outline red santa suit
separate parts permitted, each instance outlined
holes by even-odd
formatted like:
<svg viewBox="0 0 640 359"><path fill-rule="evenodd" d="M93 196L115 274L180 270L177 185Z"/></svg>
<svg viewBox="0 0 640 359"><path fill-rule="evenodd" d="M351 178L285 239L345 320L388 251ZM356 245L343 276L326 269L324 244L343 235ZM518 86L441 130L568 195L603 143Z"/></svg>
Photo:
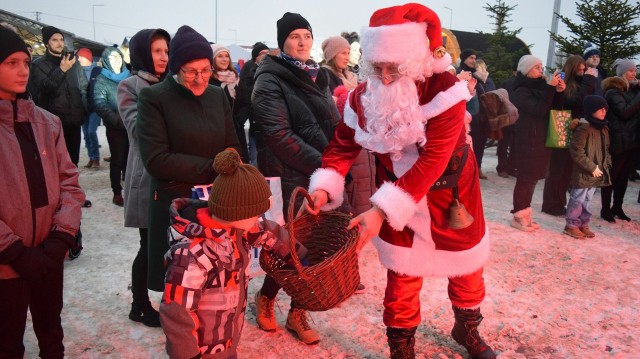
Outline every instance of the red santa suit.
<svg viewBox="0 0 640 359"><path fill-rule="evenodd" d="M373 239L381 262L389 270L385 302L384 322L387 326L410 327L419 325L419 294L424 276L450 277L449 295L453 305L462 308L476 308L484 298L483 266L489 255L489 239L484 220L477 165L471 149L458 179L459 199L474 219L471 225L460 230L448 227L449 211L453 198L453 189L429 190L445 170L453 153L466 147L466 133L464 123L466 100L471 98L466 84L444 70L452 62L447 54L444 58L434 59L432 65L433 74L416 82L422 118L415 121L426 121L424 128L426 140L425 144L406 143L399 156L380 152L375 148L367 148L377 156L377 182L379 189L371 198L372 203L382 210L386 216L378 237ZM326 210L334 209L341 204L345 176L354 160L368 140L362 97L367 91L367 83L363 83L350 92L343 114L343 120L336 129L334 137L323 153L322 167L312 174L309 191L324 190L329 194L329 202L321 209ZM408 40L419 36L420 30L424 35L425 27L414 29L415 22L405 24L364 28L361 33L364 61L402 63L415 52L430 50ZM397 28L390 35L384 31L401 26L402 40L398 43ZM433 48L438 42L429 36Z"/></svg>

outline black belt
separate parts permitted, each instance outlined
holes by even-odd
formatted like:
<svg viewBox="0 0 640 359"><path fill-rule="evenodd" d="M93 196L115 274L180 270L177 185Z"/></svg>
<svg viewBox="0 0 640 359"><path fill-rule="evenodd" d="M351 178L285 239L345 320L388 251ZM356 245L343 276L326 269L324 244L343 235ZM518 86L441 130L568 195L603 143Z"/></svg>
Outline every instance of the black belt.
<svg viewBox="0 0 640 359"><path fill-rule="evenodd" d="M431 187L430 191L440 190L457 187L458 181L462 171L466 163L468 156L469 145L466 145L454 151L444 172L435 182ZM385 171L388 179L394 182L398 179L393 172L390 171L383 165ZM375 161L379 164L377 156Z"/></svg>

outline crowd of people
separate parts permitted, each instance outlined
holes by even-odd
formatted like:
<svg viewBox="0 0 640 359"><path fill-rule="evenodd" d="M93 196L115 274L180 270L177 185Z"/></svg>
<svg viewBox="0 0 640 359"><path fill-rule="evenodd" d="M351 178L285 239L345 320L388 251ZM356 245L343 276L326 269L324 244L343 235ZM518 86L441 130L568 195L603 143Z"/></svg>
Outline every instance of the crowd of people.
<svg viewBox="0 0 640 359"><path fill-rule="evenodd" d="M568 56L562 70L546 76L541 59L527 54L516 61L513 78L496 87L480 51L464 49L455 65L443 46L440 19L431 9L414 3L377 10L359 34L343 33L322 41L323 62L312 60L313 26L300 14L287 12L277 21L277 50L257 42L240 72L235 68L228 47L212 43L189 26L181 26L172 38L165 29L143 29L130 38L128 57L115 47L106 47L97 62L89 49L66 53L63 31L51 26L41 29L46 55L33 60L25 42L10 27L0 27L0 120L3 165L15 167L5 185L16 204L0 206L0 292L16 294L0 296L0 347L0 358L22 357L26 315L30 309L42 357L64 357L61 325L63 262L69 249L79 249L81 207L92 207L77 181L81 140L84 134L90 169L101 168L97 131L100 121L105 125L109 151L109 175L114 205L124 207L125 227L139 229L140 246L131 267L132 302L129 319L163 329L170 358L236 358L247 301L256 301L256 326L269 333L277 330L274 301L282 285L268 274L254 298L247 298L249 248L258 246L285 256L286 231L262 216L271 207L272 193L264 177L280 177L285 214L295 187L307 188L312 202L299 198L295 207L314 215L332 209L352 215L349 227L359 230L358 250L371 241L387 271L383 316L391 358L415 358L415 332L421 321L419 296L424 276L446 277L454 317L451 335L474 359L496 358L496 354L478 333L485 290L483 268L490 252L479 181L489 179L481 164L488 138L498 140L498 176L515 179L511 227L529 233L541 227L533 218L531 204L537 181L545 179L542 212L567 218L563 233L579 239L590 238L591 201L598 187L602 197L601 217L610 222L631 220L622 209L628 180L636 171L640 152L640 89L633 60L617 58L610 78L601 66L599 48L587 42L583 54ZM307 312L293 297L285 325L303 344L312 345L323 339L310 325ZM546 144L551 110L571 110L569 146L550 149ZM165 292L157 311L152 304L147 291ZM193 187L212 185L210 194L194 199ZM452 207L463 213L454 219ZM367 290L361 282L356 293Z"/></svg>

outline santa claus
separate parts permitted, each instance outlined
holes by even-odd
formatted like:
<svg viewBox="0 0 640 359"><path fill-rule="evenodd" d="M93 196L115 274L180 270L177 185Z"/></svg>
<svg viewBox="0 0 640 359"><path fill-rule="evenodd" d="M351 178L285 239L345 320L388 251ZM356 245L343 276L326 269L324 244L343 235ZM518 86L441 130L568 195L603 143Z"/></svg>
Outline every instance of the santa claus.
<svg viewBox="0 0 640 359"><path fill-rule="evenodd" d="M361 30L362 55L360 73L363 82L346 96L342 122L336 130L334 138L324 152L322 166L311 178L309 191L314 201L310 212L335 209L341 204L345 177L354 159L363 148L374 153L377 159L377 181L379 189L371 198L372 209L354 218L350 225L359 227L360 235L359 249L372 238L382 263L388 270L383 316L392 358L414 358L414 334L421 319L419 296L423 276L440 276L449 278L448 291L455 317L452 337L467 349L472 358L495 358L494 352L480 337L477 328L481 320L480 306L485 294L483 266L489 255L489 238L484 219L476 162L467 144L464 126L465 105L470 96L466 83L445 71L452 61L442 46L441 26L437 15L430 9L418 4L407 4L378 10L372 15L369 26ZM469 214L463 221L451 222L451 205L463 205Z"/></svg>

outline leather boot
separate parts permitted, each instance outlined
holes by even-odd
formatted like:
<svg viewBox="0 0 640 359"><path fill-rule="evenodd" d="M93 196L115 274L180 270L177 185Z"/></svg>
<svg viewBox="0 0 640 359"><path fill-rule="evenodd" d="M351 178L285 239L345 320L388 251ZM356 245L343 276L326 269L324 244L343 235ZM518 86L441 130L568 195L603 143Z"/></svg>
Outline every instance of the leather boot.
<svg viewBox="0 0 640 359"><path fill-rule="evenodd" d="M387 327L386 331L390 353L390 359L415 359L415 339L414 337L417 327L405 328Z"/></svg>
<svg viewBox="0 0 640 359"><path fill-rule="evenodd" d="M475 309L464 309L453 306L455 322L451 335L456 342L466 348L469 354L472 359L492 359L497 357L491 347L486 344L482 338L481 338L477 329L480 323L483 319L479 308Z"/></svg>
<svg viewBox="0 0 640 359"><path fill-rule="evenodd" d="M159 317L159 312L152 307L150 302L146 302L148 303L142 304L132 303L132 307L129 315L129 319L133 321L140 322L149 327L160 327L161 325Z"/></svg>

